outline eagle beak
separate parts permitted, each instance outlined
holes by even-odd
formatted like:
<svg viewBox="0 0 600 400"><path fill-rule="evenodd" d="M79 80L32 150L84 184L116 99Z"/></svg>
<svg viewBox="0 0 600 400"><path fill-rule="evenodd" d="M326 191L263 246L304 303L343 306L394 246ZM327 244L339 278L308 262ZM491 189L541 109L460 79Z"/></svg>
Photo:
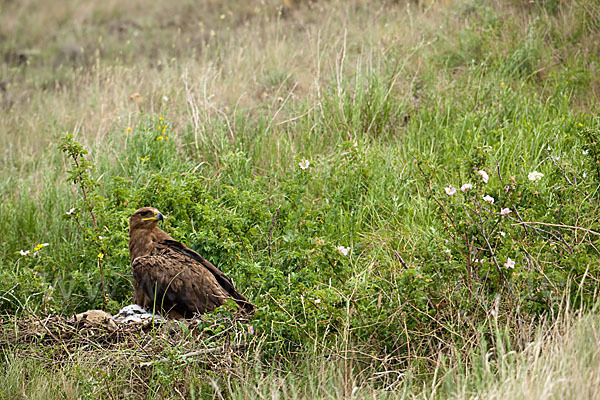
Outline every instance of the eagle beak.
<svg viewBox="0 0 600 400"><path fill-rule="evenodd" d="M164 216L158 211L155 211L155 215L152 217L146 218L142 218L143 221L149 221L147 220L158 221L162 221L164 220Z"/></svg>

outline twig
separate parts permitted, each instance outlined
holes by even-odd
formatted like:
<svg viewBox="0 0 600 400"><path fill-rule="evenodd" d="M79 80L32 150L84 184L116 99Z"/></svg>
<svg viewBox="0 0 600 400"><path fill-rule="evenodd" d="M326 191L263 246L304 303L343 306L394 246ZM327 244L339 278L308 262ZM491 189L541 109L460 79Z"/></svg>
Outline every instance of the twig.
<svg viewBox="0 0 600 400"><path fill-rule="evenodd" d="M395 255L400 262L404 268L408 270L409 268L399 253L399 252L394 249L393 251Z"/></svg>
<svg viewBox="0 0 600 400"><path fill-rule="evenodd" d="M548 147L547 145L546 150L548 156L552 161L556 168L558 168L561 172L564 177L571 186L576 187L574 183L570 180L566 172L556 161L556 159L552 156ZM575 189L579 192L579 190Z"/></svg>
<svg viewBox="0 0 600 400"><path fill-rule="evenodd" d="M519 225L540 225L556 227L563 228L567 228L571 229L585 231L583 232L589 233L596 236L600 236L600 233L597 232L590 229L585 228L581 227L568 225L558 224L548 223L532 221L525 221L521 222L510 224L514 226Z"/></svg>
<svg viewBox="0 0 600 400"><path fill-rule="evenodd" d="M513 224L511 225L522 225L526 232L528 228L533 230L539 232L546 234L554 238L556 243L564 248L569 254L573 254L573 250L572 246L568 244L561 234L560 236L550 231L532 226L527 225L528 223L523 221L520 215L516 214L521 222ZM510 219L515 220L514 217ZM516 211L516 206L515 209Z"/></svg>
<svg viewBox="0 0 600 400"><path fill-rule="evenodd" d="M111 400L115 400L114 399L113 395L110 389L110 386L107 378L105 377L104 381L106 385L108 395Z"/></svg>
<svg viewBox="0 0 600 400"><path fill-rule="evenodd" d="M496 167L498 176L501 183L504 184L500 170L499 162L497 160L496 162Z"/></svg>
<svg viewBox="0 0 600 400"><path fill-rule="evenodd" d="M242 343L225 346L221 346L210 348L203 349L190 352L184 354L180 356L181 359L185 359L196 356L206 354L218 353L222 353L228 350L238 350L243 349L248 347L248 343ZM140 367L145 367L150 366L156 362L164 361L165 362L169 360L164 357L151 361L140 363Z"/></svg>
<svg viewBox="0 0 600 400"><path fill-rule="evenodd" d="M514 293L511 285L507 278L503 272L496 258L495 253L489 241L488 235L486 235L484 227L484 222L480 211L478 214L480 221L480 231L482 236L485 241L493 261L501 278L505 283L510 295L514 298ZM479 207L481 211L481 206L479 202L477 202Z"/></svg>
<svg viewBox="0 0 600 400"><path fill-rule="evenodd" d="M15 285L0 296L0 299L4 299L4 300L8 301L10 300L4 297L5 296L11 292L15 289L21 284L19 283L15 284Z"/></svg>
<svg viewBox="0 0 600 400"><path fill-rule="evenodd" d="M307 115L315 109L315 108L320 107L320 103L317 103L317 104L313 106L306 112L298 116L279 122L275 124L275 126L279 126L284 124L287 123L292 122L301 118Z"/></svg>
<svg viewBox="0 0 600 400"><path fill-rule="evenodd" d="M242 246L247 253L250 257L253 262L254 260L254 259L252 255L243 241L234 229L233 232L236 237L240 242Z"/></svg>
<svg viewBox="0 0 600 400"><path fill-rule="evenodd" d="M272 218L272 219L269 231L268 240L268 253L270 260L270 267L272 268L273 266L272 251L271 252L272 242L272 235L275 222L278 214L278 210L279 210L281 206L282 205L278 206Z"/></svg>
<svg viewBox="0 0 600 400"><path fill-rule="evenodd" d="M292 94L298 85L297 81L289 92L286 97L282 102L280 106L274 114L265 130L264 134L266 135L270 130L272 126L274 121L279 113L283 108ZM282 86L284 82L285 83L289 77L289 76L282 82Z"/></svg>
<svg viewBox="0 0 600 400"><path fill-rule="evenodd" d="M84 200L86 204L89 208L89 212L91 216L94 227L95 228L97 229L97 225L96 218L93 212L93 208L87 196L87 192L86 192L82 177L82 172L81 172L79 163L77 155L73 155L73 160L77 169L79 171L77 176L79 185L81 189Z"/></svg>
<svg viewBox="0 0 600 400"><path fill-rule="evenodd" d="M106 311L107 296L106 295L104 280L104 275L103 270L102 261L99 257L98 260L98 264L99 268L101 285L103 297L103 303L102 301L103 306L102 311Z"/></svg>
<svg viewBox="0 0 600 400"><path fill-rule="evenodd" d="M454 229L458 234L460 232L459 231L453 219L449 214L441 202L434 196L432 196L433 200L437 203L451 223ZM416 163L427 184L430 191L432 191L432 187L429 178L425 173L417 159L415 159L415 163Z"/></svg>

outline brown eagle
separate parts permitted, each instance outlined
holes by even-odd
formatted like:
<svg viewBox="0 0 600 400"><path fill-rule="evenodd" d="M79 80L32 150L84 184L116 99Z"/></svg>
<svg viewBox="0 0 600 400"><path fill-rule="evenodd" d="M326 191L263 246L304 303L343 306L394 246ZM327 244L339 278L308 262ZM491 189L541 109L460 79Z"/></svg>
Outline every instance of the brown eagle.
<svg viewBox="0 0 600 400"><path fill-rule="evenodd" d="M162 221L164 217L157 209L150 207L142 207L132 214L129 221L129 246L131 265L134 281L134 302L151 311L155 305L157 311L174 318L189 317L196 313L206 313L225 303L228 298L234 300L240 309L247 313L254 312L254 306L241 294L235 289L232 280L212 264L197 253L175 240L157 226L158 221Z"/></svg>

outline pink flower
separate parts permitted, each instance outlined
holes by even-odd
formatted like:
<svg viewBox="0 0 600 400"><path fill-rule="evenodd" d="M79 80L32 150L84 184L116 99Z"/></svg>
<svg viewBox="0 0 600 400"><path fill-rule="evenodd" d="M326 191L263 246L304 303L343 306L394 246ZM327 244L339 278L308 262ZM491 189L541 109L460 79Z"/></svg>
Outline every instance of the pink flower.
<svg viewBox="0 0 600 400"><path fill-rule="evenodd" d="M505 216L511 213L512 211L508 208L502 208L500 212L501 215Z"/></svg>
<svg viewBox="0 0 600 400"><path fill-rule="evenodd" d="M541 173L536 171L533 171L528 174L528 179L533 182L536 182L540 180L545 175Z"/></svg>
<svg viewBox="0 0 600 400"><path fill-rule="evenodd" d="M350 249L349 247L339 246L336 248L342 255L347 256Z"/></svg>
<svg viewBox="0 0 600 400"><path fill-rule="evenodd" d="M467 191L472 189L472 184L468 183L464 184L463 184L460 189L463 192L467 192Z"/></svg>
<svg viewBox="0 0 600 400"><path fill-rule="evenodd" d="M451 196L455 194L456 192L456 188L455 188L451 185L449 185L449 186L445 188L445 191L448 196Z"/></svg>
<svg viewBox="0 0 600 400"><path fill-rule="evenodd" d="M480 175L484 183L487 183L489 179L488 173L483 170L479 170L477 173Z"/></svg>
<svg viewBox="0 0 600 400"><path fill-rule="evenodd" d="M489 195L487 195L483 197L483 200L491 204L494 204L495 199L491 196Z"/></svg>
<svg viewBox="0 0 600 400"><path fill-rule="evenodd" d="M504 264L505 268L514 269L515 265L515 261L509 258L507 258L507 260Z"/></svg>
<svg viewBox="0 0 600 400"><path fill-rule="evenodd" d="M299 167L304 170L308 169L310 165L310 161L309 161L305 159L299 163Z"/></svg>

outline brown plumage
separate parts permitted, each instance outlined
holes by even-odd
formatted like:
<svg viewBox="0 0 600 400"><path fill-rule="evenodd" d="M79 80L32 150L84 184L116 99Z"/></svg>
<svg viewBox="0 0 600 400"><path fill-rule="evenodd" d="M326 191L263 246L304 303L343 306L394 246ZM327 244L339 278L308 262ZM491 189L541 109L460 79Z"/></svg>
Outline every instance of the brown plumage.
<svg viewBox="0 0 600 400"><path fill-rule="evenodd" d="M151 311L155 305L156 310L172 317L189 317L196 313L206 313L225 303L227 299L233 299L244 312L252 313L255 307L234 288L232 281L216 267L197 253L178 242L157 226L159 220L163 220L163 216L156 208L144 207L132 214L129 221L129 246L131 265L134 281L134 302Z"/></svg>

